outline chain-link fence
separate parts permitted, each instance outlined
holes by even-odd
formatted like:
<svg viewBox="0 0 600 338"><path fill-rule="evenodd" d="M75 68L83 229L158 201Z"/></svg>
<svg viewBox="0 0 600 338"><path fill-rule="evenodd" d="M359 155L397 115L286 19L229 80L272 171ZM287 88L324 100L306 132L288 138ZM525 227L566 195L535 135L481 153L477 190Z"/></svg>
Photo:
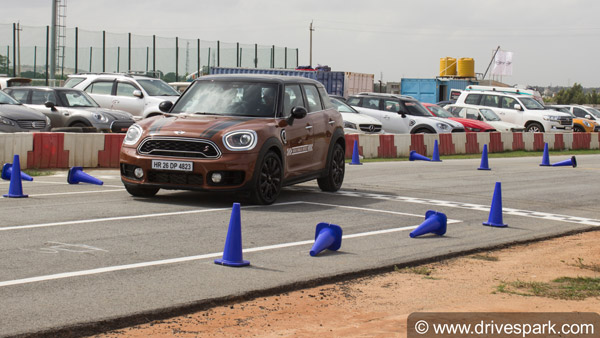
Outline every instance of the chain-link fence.
<svg viewBox="0 0 600 338"><path fill-rule="evenodd" d="M44 79L47 84L50 78L63 79L69 74L81 72L127 72L131 71L155 74L168 82L179 81L196 77L198 73L206 74L210 66L257 68L294 68L298 66L298 48L292 48L251 44L229 43L196 39L186 39L136 35L129 33L111 33L103 31L89 31L76 28L66 29L64 46L57 47L56 56L56 72L54 77L50 76L50 27L21 26L16 24L0 24L0 73L9 76L20 76L35 79Z"/></svg>

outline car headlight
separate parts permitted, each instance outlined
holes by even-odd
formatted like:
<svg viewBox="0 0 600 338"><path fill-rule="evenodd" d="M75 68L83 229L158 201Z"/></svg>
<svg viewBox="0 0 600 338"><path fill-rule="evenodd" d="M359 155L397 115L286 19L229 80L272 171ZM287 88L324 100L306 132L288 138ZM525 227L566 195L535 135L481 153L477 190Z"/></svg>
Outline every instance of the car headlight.
<svg viewBox="0 0 600 338"><path fill-rule="evenodd" d="M105 115L97 113L92 113L92 117L98 121L103 123L108 122L108 119Z"/></svg>
<svg viewBox="0 0 600 338"><path fill-rule="evenodd" d="M357 125L353 123L345 121L344 122L344 128L354 129L358 130Z"/></svg>
<svg viewBox="0 0 600 338"><path fill-rule="evenodd" d="M7 125L14 126L15 126L15 125L14 121L11 120L4 117L0 117L0 123Z"/></svg>
<svg viewBox="0 0 600 338"><path fill-rule="evenodd" d="M231 151L245 151L253 149L256 145L257 141L257 135L255 131L249 130L239 130L237 131L229 132L223 136L223 142L226 148Z"/></svg>
<svg viewBox="0 0 600 338"><path fill-rule="evenodd" d="M447 124L443 123L437 123L437 127L441 130L447 130L451 129L451 126Z"/></svg>
<svg viewBox="0 0 600 338"><path fill-rule="evenodd" d="M591 124L589 122L585 121L583 121L584 125L589 128L590 126L591 128Z"/></svg>
<svg viewBox="0 0 600 338"><path fill-rule="evenodd" d="M137 143L142 135L143 130L142 129L139 125L135 124L133 124L128 128L127 132L123 141L124 144L129 145L133 145Z"/></svg>
<svg viewBox="0 0 600 338"><path fill-rule="evenodd" d="M560 120L560 116L552 115L544 115L543 118L545 120L558 122Z"/></svg>
<svg viewBox="0 0 600 338"><path fill-rule="evenodd" d="M45 118L46 119L46 123L47 127L51 127L51 121L47 115Z"/></svg>
<svg viewBox="0 0 600 338"><path fill-rule="evenodd" d="M478 132L481 130L478 128L474 128L465 126L465 129L473 132Z"/></svg>

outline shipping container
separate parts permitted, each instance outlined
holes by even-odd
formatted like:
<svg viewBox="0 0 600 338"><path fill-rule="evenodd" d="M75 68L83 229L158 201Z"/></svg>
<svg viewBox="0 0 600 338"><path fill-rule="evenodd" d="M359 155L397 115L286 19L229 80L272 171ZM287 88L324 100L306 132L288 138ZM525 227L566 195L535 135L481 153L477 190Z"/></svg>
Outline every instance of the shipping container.
<svg viewBox="0 0 600 338"><path fill-rule="evenodd" d="M344 72L344 92L343 96L347 98L351 95L357 94L361 92L373 92L374 88L374 75L372 74L361 73L351 72Z"/></svg>
<svg viewBox="0 0 600 338"><path fill-rule="evenodd" d="M478 82L476 81L464 79L456 79L436 78L430 79L408 78L403 78L401 81L401 94L404 95L410 96L422 102L431 103L436 103L442 101L448 101L450 98L450 91L454 89L463 90L468 86L478 84Z"/></svg>

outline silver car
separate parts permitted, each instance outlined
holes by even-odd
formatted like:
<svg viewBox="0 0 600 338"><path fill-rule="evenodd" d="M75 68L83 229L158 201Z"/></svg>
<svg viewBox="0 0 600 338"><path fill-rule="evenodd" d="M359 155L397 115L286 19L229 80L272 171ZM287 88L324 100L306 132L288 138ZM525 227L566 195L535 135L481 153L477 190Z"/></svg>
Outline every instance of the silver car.
<svg viewBox="0 0 600 338"><path fill-rule="evenodd" d="M8 133L17 132L45 132L50 130L50 119L41 113L23 105L13 98L0 90L0 132Z"/></svg>
<svg viewBox="0 0 600 338"><path fill-rule="evenodd" d="M132 115L126 112L102 108L84 91L76 89L41 87L11 87L4 90L10 95L24 104L44 114L50 119L53 128L74 127L88 128L93 131L106 132L125 132L134 122ZM58 131L61 129L54 129L52 130Z"/></svg>

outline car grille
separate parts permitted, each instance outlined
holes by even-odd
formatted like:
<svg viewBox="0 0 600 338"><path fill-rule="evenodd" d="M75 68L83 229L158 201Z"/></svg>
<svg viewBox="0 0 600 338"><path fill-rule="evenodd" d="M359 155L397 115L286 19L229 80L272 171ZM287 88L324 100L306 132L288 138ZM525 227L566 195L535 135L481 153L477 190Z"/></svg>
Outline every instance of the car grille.
<svg viewBox="0 0 600 338"><path fill-rule="evenodd" d="M204 158L213 159L221 157L221 152L213 142L206 140L183 138L147 138L142 142L138 148L138 153L145 155L185 158Z"/></svg>
<svg viewBox="0 0 600 338"><path fill-rule="evenodd" d="M46 121L42 120L18 120L17 123L21 129L42 129L46 128Z"/></svg>
<svg viewBox="0 0 600 338"><path fill-rule="evenodd" d="M563 125L572 125L572 117L566 116L561 116L560 119L560 124Z"/></svg>
<svg viewBox="0 0 600 338"><path fill-rule="evenodd" d="M172 173L168 172L148 171L148 182L151 183L165 184L180 185L193 185L200 186L203 184L203 180L202 175L198 174L186 173Z"/></svg>
<svg viewBox="0 0 600 338"><path fill-rule="evenodd" d="M381 125L367 124L363 124L359 125L360 130L367 133L377 133L381 131Z"/></svg>
<svg viewBox="0 0 600 338"><path fill-rule="evenodd" d="M465 129L463 128L457 127L459 128L453 128L452 133L463 132L465 132Z"/></svg>

